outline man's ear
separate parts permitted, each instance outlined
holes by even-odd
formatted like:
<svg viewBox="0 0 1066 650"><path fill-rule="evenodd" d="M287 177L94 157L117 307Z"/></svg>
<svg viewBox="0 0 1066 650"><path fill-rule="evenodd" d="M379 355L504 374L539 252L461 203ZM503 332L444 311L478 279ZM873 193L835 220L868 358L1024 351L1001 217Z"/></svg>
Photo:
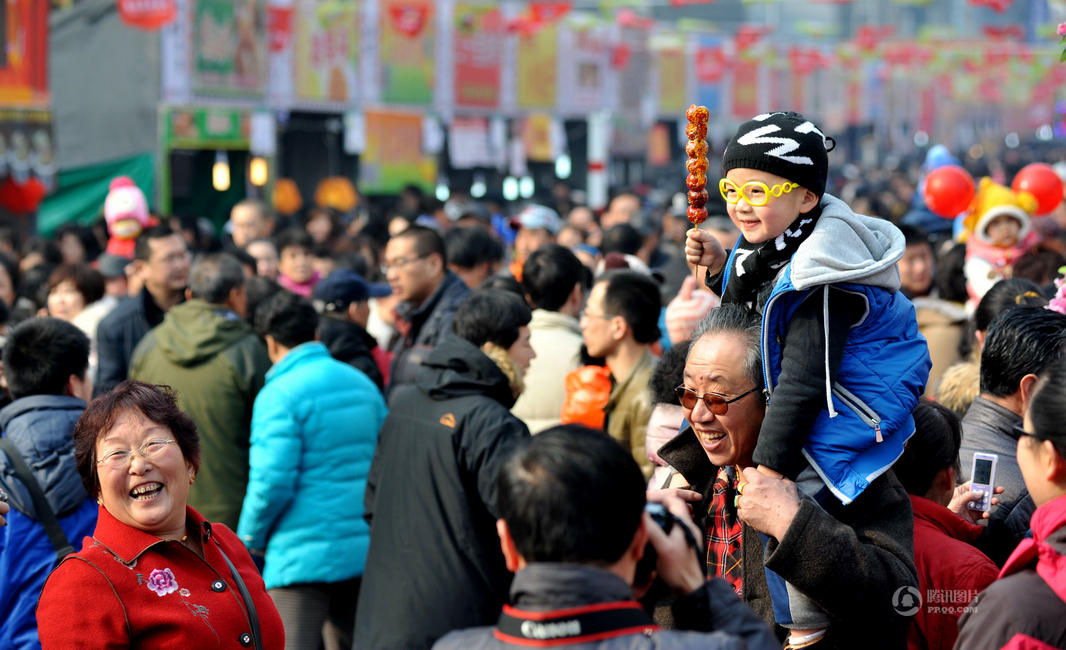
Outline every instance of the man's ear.
<svg viewBox="0 0 1066 650"><path fill-rule="evenodd" d="M1027 410L1029 401L1033 394L1035 386L1038 380L1038 376L1032 373L1030 373L1023 376L1019 383L1019 395L1022 401L1021 407L1023 413Z"/></svg>
<svg viewBox="0 0 1066 650"><path fill-rule="evenodd" d="M505 520L501 518L496 520L496 527L503 555L505 559L506 568L513 573L514 573L526 566L526 561L517 550L515 543Z"/></svg>

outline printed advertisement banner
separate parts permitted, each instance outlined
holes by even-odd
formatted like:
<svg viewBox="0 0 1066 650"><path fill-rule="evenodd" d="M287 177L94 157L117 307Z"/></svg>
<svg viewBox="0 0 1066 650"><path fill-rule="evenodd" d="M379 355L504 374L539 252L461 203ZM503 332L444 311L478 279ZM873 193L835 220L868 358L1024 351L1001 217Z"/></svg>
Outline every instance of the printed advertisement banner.
<svg viewBox="0 0 1066 650"><path fill-rule="evenodd" d="M657 59L659 78L659 100L658 107L661 115L674 115L684 111L687 107L688 60L683 49L671 49L659 50Z"/></svg>
<svg viewBox="0 0 1066 650"><path fill-rule="evenodd" d="M519 35L518 40L517 69L517 103L520 108L554 108L556 100L557 75L556 70L557 40L558 30L555 24L543 26L531 35Z"/></svg>
<svg viewBox="0 0 1066 650"><path fill-rule="evenodd" d="M424 105L432 103L435 79L434 70L436 42L433 15L433 4L426 0L382 0L380 26L381 98L385 103L415 104Z"/></svg>
<svg viewBox="0 0 1066 650"><path fill-rule="evenodd" d="M732 108L733 116L737 119L746 120L759 113L759 96L760 64L756 61L750 61L739 59L735 62L733 69L733 97Z"/></svg>
<svg viewBox="0 0 1066 650"><path fill-rule="evenodd" d="M422 142L423 119L421 114L410 113L374 112L365 112L366 136L366 148L360 159L360 190L369 193L399 193L405 185L413 183L431 191L436 178L437 170L436 157L423 155Z"/></svg>
<svg viewBox="0 0 1066 650"><path fill-rule="evenodd" d="M49 3L38 0L8 0L3 3L5 30L0 37L0 103L8 105L45 107L49 102L48 77L48 11Z"/></svg>
<svg viewBox="0 0 1066 650"><path fill-rule="evenodd" d="M729 63L720 38L705 36L701 36L695 58L696 103L706 106L712 115L719 115L723 110L723 89L729 67Z"/></svg>
<svg viewBox="0 0 1066 650"><path fill-rule="evenodd" d="M264 89L265 54L263 20L257 0L196 0L194 8L193 41L194 45L192 73L194 90L199 95L213 95L261 97Z"/></svg>
<svg viewBox="0 0 1066 650"><path fill-rule="evenodd" d="M298 6L294 52L294 69L297 98L305 100L317 101L356 102L358 95L358 58L359 10L356 4L340 0L317 1L305 1Z"/></svg>
<svg viewBox="0 0 1066 650"><path fill-rule="evenodd" d="M607 84L607 79L610 48L604 30L588 27L570 29L560 34L560 42L565 33L570 44L563 55L563 65L561 87L566 89L561 98L565 108L578 113L585 113L606 108L609 102Z"/></svg>
<svg viewBox="0 0 1066 650"><path fill-rule="evenodd" d="M456 5L454 31L454 98L456 106L483 108L495 108L499 105L501 88L501 64L504 48L503 20L499 9L491 5L464 2Z"/></svg>

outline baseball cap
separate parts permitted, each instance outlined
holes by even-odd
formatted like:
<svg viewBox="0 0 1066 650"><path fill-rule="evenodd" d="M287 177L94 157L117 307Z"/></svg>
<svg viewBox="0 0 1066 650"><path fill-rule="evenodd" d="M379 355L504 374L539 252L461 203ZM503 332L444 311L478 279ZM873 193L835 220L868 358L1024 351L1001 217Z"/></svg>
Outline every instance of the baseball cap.
<svg viewBox="0 0 1066 650"><path fill-rule="evenodd" d="M332 273L316 285L312 294L312 299L316 309L319 313L342 311L347 308L349 304L372 298L383 297L391 294L391 289L387 284L367 283L358 273L345 269L339 269Z"/></svg>
<svg viewBox="0 0 1066 650"><path fill-rule="evenodd" d="M530 229L543 229L553 234L557 234L561 227L561 221L558 213L554 210L545 206L533 204L526 207L518 213L515 218L518 222L521 228Z"/></svg>

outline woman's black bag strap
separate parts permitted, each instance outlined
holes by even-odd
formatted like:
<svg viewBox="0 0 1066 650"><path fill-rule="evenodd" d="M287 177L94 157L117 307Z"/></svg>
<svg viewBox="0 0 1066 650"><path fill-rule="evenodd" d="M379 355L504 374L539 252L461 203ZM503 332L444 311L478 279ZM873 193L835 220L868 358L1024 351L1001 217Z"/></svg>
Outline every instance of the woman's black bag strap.
<svg viewBox="0 0 1066 650"><path fill-rule="evenodd" d="M245 604L251 630L253 645L256 650L264 650L259 619L252 597L238 571L226 554L218 541L214 538L215 545L228 567L240 595ZM203 527L208 536L211 536L211 522L204 522Z"/></svg>
<svg viewBox="0 0 1066 650"><path fill-rule="evenodd" d="M58 518L48 502L42 489L31 471L10 439L6 437L0 437L0 448L8 458L14 470L16 477L26 486L32 498L37 518L43 526L56 552L58 562L75 551L61 527Z"/></svg>

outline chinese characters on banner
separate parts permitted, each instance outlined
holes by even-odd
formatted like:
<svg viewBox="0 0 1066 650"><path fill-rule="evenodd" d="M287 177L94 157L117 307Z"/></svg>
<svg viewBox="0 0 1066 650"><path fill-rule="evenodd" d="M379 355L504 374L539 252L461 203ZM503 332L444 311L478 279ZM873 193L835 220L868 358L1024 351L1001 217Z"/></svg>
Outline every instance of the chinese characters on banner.
<svg viewBox="0 0 1066 650"><path fill-rule="evenodd" d="M294 50L296 94L299 99L315 101L355 102L358 95L358 6L352 3L339 0L332 0L323 2L302 2L299 7Z"/></svg>
<svg viewBox="0 0 1066 650"><path fill-rule="evenodd" d="M261 97L263 93L265 61L263 26L259 5L256 0L196 0L194 12L193 38L194 52L192 76L196 94L209 95Z"/></svg>
<svg viewBox="0 0 1066 650"><path fill-rule="evenodd" d="M454 17L454 98L456 106L483 108L495 108L499 105L501 88L501 62L504 50L503 23L501 12L497 7L464 2L456 5Z"/></svg>
<svg viewBox="0 0 1066 650"><path fill-rule="evenodd" d="M382 0L380 23L381 99L387 103L428 105L433 101L435 50L435 30L433 18L433 5L427 0Z"/></svg>

